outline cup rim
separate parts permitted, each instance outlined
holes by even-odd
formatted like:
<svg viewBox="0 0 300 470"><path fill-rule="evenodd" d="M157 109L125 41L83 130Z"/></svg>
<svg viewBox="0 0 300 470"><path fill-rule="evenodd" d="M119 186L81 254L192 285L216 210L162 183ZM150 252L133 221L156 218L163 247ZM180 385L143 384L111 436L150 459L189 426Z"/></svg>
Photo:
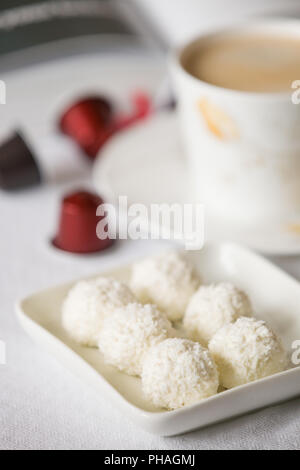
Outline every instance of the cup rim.
<svg viewBox="0 0 300 470"><path fill-rule="evenodd" d="M203 85L209 90L219 93L225 94L245 99L266 100L278 100L282 101L291 100L291 95L294 89L291 86L290 90L286 91L271 92L265 91L260 92L252 91L237 90L223 87L209 83L194 76L186 70L182 63L182 57L185 51L192 46L200 41L220 36L229 35L236 33L242 33L258 31L271 33L282 32L286 36L300 36L300 19L287 17L281 18L274 18L269 17L256 19L251 18L244 21L239 21L225 27L216 29L196 35L191 39L173 49L170 56L171 68L174 68L178 71L188 80L195 85ZM300 80L300 76L298 79L295 77L296 80Z"/></svg>

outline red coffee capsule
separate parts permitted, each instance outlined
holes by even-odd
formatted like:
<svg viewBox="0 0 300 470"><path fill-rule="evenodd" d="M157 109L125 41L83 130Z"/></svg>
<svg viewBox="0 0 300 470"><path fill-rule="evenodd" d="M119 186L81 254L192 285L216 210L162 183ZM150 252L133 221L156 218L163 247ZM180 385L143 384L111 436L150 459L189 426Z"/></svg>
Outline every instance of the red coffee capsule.
<svg viewBox="0 0 300 470"><path fill-rule="evenodd" d="M59 126L62 132L74 139L87 155L91 158L95 158L101 146L111 134L110 125L112 118L112 107L108 101L104 98L98 97L88 97L77 102L70 107L63 115L60 120Z"/></svg>
<svg viewBox="0 0 300 470"><path fill-rule="evenodd" d="M136 91L132 96L132 100L135 110L137 116L142 119L143 118L149 116L152 110L152 101L148 94L141 91Z"/></svg>
<svg viewBox="0 0 300 470"><path fill-rule="evenodd" d="M79 191L68 195L63 199L62 204L58 234L53 241L54 246L62 250L74 253L90 253L102 251L112 245L112 240L109 238L102 240L97 237L97 225L103 218L96 215L97 208L104 202L99 196L86 191Z"/></svg>
<svg viewBox="0 0 300 470"><path fill-rule="evenodd" d="M123 130L135 124L151 115L152 111L152 101L147 93L137 91L132 95L131 100L133 107L132 113L126 114L122 114L122 113L115 117L114 124L115 132Z"/></svg>

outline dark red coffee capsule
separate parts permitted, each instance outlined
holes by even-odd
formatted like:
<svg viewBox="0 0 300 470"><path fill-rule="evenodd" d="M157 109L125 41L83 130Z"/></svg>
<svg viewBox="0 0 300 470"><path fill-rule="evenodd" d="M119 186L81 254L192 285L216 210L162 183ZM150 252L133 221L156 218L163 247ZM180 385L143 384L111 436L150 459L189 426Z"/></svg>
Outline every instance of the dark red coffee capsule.
<svg viewBox="0 0 300 470"><path fill-rule="evenodd" d="M140 119L147 117L151 113L152 107L152 101L147 93L145 93L141 91L138 91L133 94L132 99L137 117L142 118Z"/></svg>
<svg viewBox="0 0 300 470"><path fill-rule="evenodd" d="M146 118L151 114L152 110L152 102L150 98L147 93L137 91L132 95L131 100L133 107L132 113L127 114L122 114L122 113L115 117L114 126L116 132L123 130L133 125Z"/></svg>
<svg viewBox="0 0 300 470"><path fill-rule="evenodd" d="M106 99L101 97L88 97L77 102L70 107L63 115L60 120L59 125L62 132L74 139L87 155L91 158L95 158L98 152L100 147L111 134L110 125L112 118L112 107Z"/></svg>
<svg viewBox="0 0 300 470"><path fill-rule="evenodd" d="M0 188L7 190L16 190L30 187L41 183L41 174L37 163L35 157L20 133L17 132L13 135L0 146Z"/></svg>
<svg viewBox="0 0 300 470"><path fill-rule="evenodd" d="M112 240L109 238L102 240L97 237L97 225L103 218L96 215L97 208L104 202L98 195L85 191L79 191L68 195L63 199L62 204L58 233L56 237L53 241L54 246L62 250L78 254L98 252L107 248L112 245Z"/></svg>

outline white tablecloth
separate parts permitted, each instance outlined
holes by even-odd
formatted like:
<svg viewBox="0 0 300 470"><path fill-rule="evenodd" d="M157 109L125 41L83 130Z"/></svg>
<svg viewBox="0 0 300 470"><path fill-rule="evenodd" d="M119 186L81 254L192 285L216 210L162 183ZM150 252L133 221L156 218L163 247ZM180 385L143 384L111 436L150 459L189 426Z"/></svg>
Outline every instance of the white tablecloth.
<svg viewBox="0 0 300 470"><path fill-rule="evenodd" d="M49 248L48 242L53 234L59 198L69 187L81 187L88 179L76 181L76 178L65 183L59 178L38 189L9 195L0 193L0 340L5 341L7 348L7 365L0 365L0 449L175 449L300 449L300 399L251 414L183 436L171 438L161 438L145 433L132 424L106 401L75 378L51 357L29 339L21 329L14 314L14 302L32 292L75 278L98 272L109 267L127 262L135 256L145 255L162 247L160 242L121 242L114 249L98 257L84 259L57 254ZM30 131L27 117L30 104L28 96L21 93L15 83L13 98L20 105L15 108L22 111L24 124ZM300 280L300 258L275 260ZM13 121L13 108L8 108L9 120ZM38 124L38 114L31 122ZM144 75L146 82L150 72Z"/></svg>
<svg viewBox="0 0 300 470"><path fill-rule="evenodd" d="M121 242L113 251L91 259L80 259L52 252L47 243L52 233L58 198L57 193L64 189L50 186L36 190L9 196L1 194L0 203L1 225L0 257L1 261L0 282L0 339L5 341L7 346L7 364L0 367L0 449L77 449L233 449L300 449L300 399L179 437L171 438L159 438L141 431L108 403L75 378L51 357L32 342L20 328L14 313L15 300L42 288L99 271L108 267L129 261L133 257L161 249L161 242ZM279 264L300 278L300 259L282 259Z"/></svg>

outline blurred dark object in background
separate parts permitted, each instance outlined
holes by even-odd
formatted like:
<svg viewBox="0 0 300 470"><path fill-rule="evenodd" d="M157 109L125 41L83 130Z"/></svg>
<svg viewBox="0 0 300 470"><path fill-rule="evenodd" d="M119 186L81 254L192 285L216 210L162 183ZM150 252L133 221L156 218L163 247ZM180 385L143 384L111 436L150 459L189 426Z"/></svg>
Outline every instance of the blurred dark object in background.
<svg viewBox="0 0 300 470"><path fill-rule="evenodd" d="M8 53L14 51L58 40L82 36L98 34L112 34L133 35L134 33L129 27L119 16L113 4L105 0L95 1L84 0L80 1L74 0L43 1L33 0L1 0L0 12L0 54Z"/></svg>
<svg viewBox="0 0 300 470"><path fill-rule="evenodd" d="M25 64L59 57L94 50L99 50L104 41L106 51L115 44L118 48L133 45L149 44L158 46L158 39L147 22L135 8L131 0L1 0L0 7L0 49L1 61L0 68L11 68L11 59L6 67L5 58L17 55L16 66L20 67Z"/></svg>

